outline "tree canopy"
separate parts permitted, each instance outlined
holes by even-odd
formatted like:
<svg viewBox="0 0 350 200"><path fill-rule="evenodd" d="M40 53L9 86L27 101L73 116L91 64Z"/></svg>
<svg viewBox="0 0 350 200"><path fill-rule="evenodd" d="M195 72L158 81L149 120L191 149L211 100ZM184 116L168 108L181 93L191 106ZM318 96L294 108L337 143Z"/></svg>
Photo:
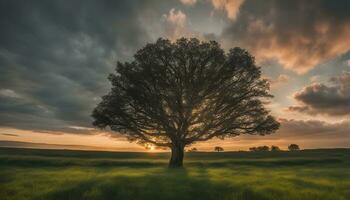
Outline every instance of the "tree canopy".
<svg viewBox="0 0 350 200"><path fill-rule="evenodd" d="M225 150L221 147L219 146L215 146L217 147L214 147L214 151L219 152L221 152Z"/></svg>
<svg viewBox="0 0 350 200"><path fill-rule="evenodd" d="M281 151L281 150L278 146L272 145L270 149L272 151Z"/></svg>
<svg viewBox="0 0 350 200"><path fill-rule="evenodd" d="M256 134L263 135L272 133L279 128L279 124L264 107L265 101L273 96L269 93L269 85L267 80L261 78L261 72L254 59L246 50L236 47L225 53L218 43L214 41L204 42L194 38L190 39L181 38L175 42L164 39L159 39L154 43L149 44L135 53L133 61L127 62L117 62L116 73L108 76L113 88L108 94L102 97L102 100L94 110L92 115L94 119L93 125L102 128L108 127L112 130L124 135L130 140L142 144L169 147L172 151L172 157L170 161L170 166L175 167L182 165L184 147L199 141L204 141L214 138L221 138L237 136L241 134Z"/></svg>
<svg viewBox="0 0 350 200"><path fill-rule="evenodd" d="M290 144L288 147L289 150L292 151L296 151L300 150L300 149L299 145L295 144Z"/></svg>

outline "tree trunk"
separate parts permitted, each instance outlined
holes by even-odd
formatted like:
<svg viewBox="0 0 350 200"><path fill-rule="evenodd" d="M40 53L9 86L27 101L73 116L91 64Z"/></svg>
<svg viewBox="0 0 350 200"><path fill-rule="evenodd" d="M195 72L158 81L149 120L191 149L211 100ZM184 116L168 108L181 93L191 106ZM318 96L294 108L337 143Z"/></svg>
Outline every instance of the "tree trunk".
<svg viewBox="0 0 350 200"><path fill-rule="evenodd" d="M171 158L169 162L169 168L179 168L183 167L184 148L184 146L182 145L173 145L171 149Z"/></svg>

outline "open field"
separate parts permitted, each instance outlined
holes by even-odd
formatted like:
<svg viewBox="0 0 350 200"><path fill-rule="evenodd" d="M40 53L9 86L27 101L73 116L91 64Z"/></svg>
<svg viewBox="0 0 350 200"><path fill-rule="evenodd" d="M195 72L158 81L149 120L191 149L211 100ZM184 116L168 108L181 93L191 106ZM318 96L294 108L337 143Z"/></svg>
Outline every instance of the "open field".
<svg viewBox="0 0 350 200"><path fill-rule="evenodd" d="M295 199L301 200L306 199L328 200L350 199L350 149L316 150L306 150L298 152L253 152L195 153L187 153L185 159L185 169L167 169L168 153L128 153L94 152L55 150L39 150L0 148L0 200L40 199L44 200L57 199L71 200L84 199L175 199L183 200L190 199L224 199L255 200L276 199L280 200Z"/></svg>

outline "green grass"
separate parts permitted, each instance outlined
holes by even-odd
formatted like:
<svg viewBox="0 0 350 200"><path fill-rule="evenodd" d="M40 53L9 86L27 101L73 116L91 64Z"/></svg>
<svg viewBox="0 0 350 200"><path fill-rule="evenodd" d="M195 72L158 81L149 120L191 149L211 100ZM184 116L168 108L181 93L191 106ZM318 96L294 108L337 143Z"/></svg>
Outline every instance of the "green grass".
<svg viewBox="0 0 350 200"><path fill-rule="evenodd" d="M350 149L318 150L308 150L297 152L262 152L258 153L242 152L207 153L186 153L184 169L167 169L168 153L121 153L54 150L40 150L0 148L0 200L15 200L28 199L41 200L60 199L64 200L93 199L125 199L129 200L138 199L172 199L176 200L197 199L212 199L263 200L272 199L285 200L292 199L301 200L305 199L326 200L350 199Z"/></svg>

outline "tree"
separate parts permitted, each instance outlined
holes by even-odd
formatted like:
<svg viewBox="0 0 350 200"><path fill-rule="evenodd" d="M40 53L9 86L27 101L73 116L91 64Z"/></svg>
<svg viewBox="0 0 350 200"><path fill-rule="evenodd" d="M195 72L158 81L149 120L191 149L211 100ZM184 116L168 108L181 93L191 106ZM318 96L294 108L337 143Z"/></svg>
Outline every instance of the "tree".
<svg viewBox="0 0 350 200"><path fill-rule="evenodd" d="M259 146L258 148L257 146L257 151L268 151L271 149L267 146Z"/></svg>
<svg viewBox="0 0 350 200"><path fill-rule="evenodd" d="M134 59L129 62L117 62L116 73L109 76L112 87L111 91L104 96L92 113L94 120L93 125L102 128L108 127L112 130L124 135L131 141L135 141L141 144L149 144L171 149L171 157L169 167L183 167L184 148L198 141L204 141L214 138L221 138L237 136L241 134L256 134L263 135L272 133L279 128L279 124L264 107L264 100L273 97L268 93L269 85L267 80L261 78L260 68L255 65L254 58L247 51L240 48L233 48L226 54L215 41L201 42L197 39L188 39L182 38L173 43L165 39L159 39L154 43L148 44L134 55Z"/></svg>
<svg viewBox="0 0 350 200"><path fill-rule="evenodd" d="M267 146L259 146L257 147L250 147L249 150L255 152L268 151L271 149Z"/></svg>
<svg viewBox="0 0 350 200"><path fill-rule="evenodd" d="M300 150L299 146L296 144L290 144L288 147L289 151L296 151Z"/></svg>
<svg viewBox="0 0 350 200"><path fill-rule="evenodd" d="M249 150L253 152L259 151L257 149L257 148L258 147L250 147Z"/></svg>
<svg viewBox="0 0 350 200"><path fill-rule="evenodd" d="M198 150L198 149L194 147L194 148L189 149L188 152L197 152Z"/></svg>
<svg viewBox="0 0 350 200"><path fill-rule="evenodd" d="M217 145L214 149L214 151L219 152L225 151L224 150L222 147L218 146Z"/></svg>
<svg viewBox="0 0 350 200"><path fill-rule="evenodd" d="M270 149L272 151L280 151L280 148L277 146L272 145Z"/></svg>

